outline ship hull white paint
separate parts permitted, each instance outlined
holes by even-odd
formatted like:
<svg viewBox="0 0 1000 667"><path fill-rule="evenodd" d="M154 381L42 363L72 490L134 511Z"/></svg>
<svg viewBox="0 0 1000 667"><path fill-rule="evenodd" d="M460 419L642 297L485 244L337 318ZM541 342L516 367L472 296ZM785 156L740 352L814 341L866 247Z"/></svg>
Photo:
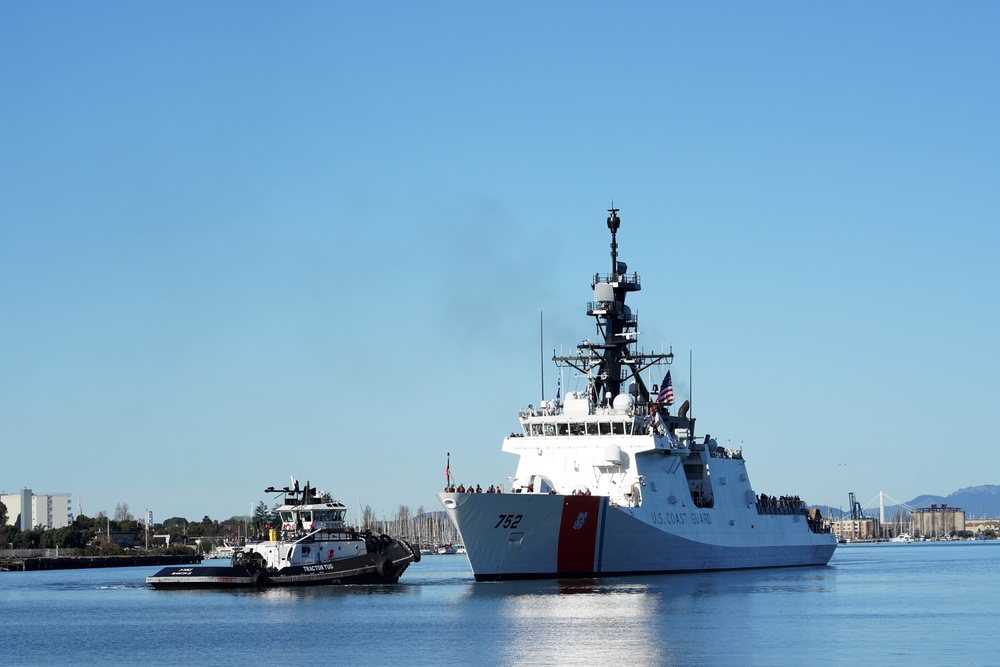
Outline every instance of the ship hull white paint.
<svg viewBox="0 0 1000 667"><path fill-rule="evenodd" d="M807 528L804 515L758 513L754 504L741 511L646 505L640 508L612 507L607 498L536 494L475 494L441 493L437 495L461 533L476 580L484 581L505 579L602 576L730 569L822 565L829 561L837 544L831 534L815 534ZM508 516L517 523L514 528L503 528ZM587 513L580 528L574 529L581 512ZM574 535L590 527L593 535Z"/></svg>
<svg viewBox="0 0 1000 667"><path fill-rule="evenodd" d="M637 316L625 302L628 295L641 290L640 280L617 256L618 209L612 208L606 224L611 233L611 273L594 275L586 314L595 318L597 337L577 344L575 354L552 357L561 372L554 400L545 399L518 412L521 431L506 438L501 449L518 457L517 470L502 493L464 493L451 482L449 454L447 488L438 496L462 536L475 577L479 580L543 577L572 577L827 564L837 544L818 510L810 511L798 496L758 494L751 486L742 451L722 446L707 433L698 434L689 398L672 414L675 397L670 370L674 353L641 351ZM563 371L576 381L586 380L586 388L561 394ZM667 365L661 384L647 387L648 369ZM687 306L668 302L670 312L682 314Z"/></svg>

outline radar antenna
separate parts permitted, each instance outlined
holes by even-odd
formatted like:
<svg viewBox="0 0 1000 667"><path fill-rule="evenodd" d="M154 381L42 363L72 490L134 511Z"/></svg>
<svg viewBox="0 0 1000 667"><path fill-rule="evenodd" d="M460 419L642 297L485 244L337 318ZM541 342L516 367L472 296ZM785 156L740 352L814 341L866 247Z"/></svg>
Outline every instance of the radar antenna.
<svg viewBox="0 0 1000 667"><path fill-rule="evenodd" d="M618 209L613 206L608 210L607 226L611 233L611 249L612 271L607 275L595 274L591 287L594 291L594 301L588 304L588 315L594 316L601 342L585 341L577 346L577 354L572 356L552 356L558 367L568 366L578 370L588 378L590 396L595 405L602 404L609 395L612 399L621 393L628 374L635 385L635 395L639 401L649 402L649 391L642 379L640 372L653 365L673 362L673 353L660 354L639 352L635 350L638 334L637 317L625 303L627 293L641 290L638 274L628 274L626 263L618 261L617 232L621 225Z"/></svg>

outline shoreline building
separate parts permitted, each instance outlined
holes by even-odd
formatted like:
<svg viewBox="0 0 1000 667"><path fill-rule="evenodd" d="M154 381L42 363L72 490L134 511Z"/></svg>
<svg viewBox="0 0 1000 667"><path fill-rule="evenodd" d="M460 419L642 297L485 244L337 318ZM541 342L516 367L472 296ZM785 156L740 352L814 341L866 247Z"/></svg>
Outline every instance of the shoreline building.
<svg viewBox="0 0 1000 667"><path fill-rule="evenodd" d="M72 504L70 494L66 493L47 494L35 495L31 489L24 488L18 493L14 494L0 493L0 500L7 508L7 525L16 525L20 531L27 531L39 526L48 529L67 527L73 523Z"/></svg>
<svg viewBox="0 0 1000 667"><path fill-rule="evenodd" d="M874 540L878 538L878 532L875 518L869 517L863 517L856 519L844 519L831 521L832 530L838 540L851 541L857 540L864 541Z"/></svg>
<svg viewBox="0 0 1000 667"><path fill-rule="evenodd" d="M918 535L930 538L947 537L954 533L966 530L965 511L959 508L949 507L945 504L940 505L932 504L930 508L917 509L912 512L911 517L914 535Z"/></svg>

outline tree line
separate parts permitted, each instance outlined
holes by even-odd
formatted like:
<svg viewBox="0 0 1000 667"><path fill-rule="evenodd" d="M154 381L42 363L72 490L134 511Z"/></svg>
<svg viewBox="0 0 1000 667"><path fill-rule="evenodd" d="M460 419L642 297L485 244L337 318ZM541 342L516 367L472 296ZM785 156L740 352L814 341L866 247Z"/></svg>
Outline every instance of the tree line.
<svg viewBox="0 0 1000 667"><path fill-rule="evenodd" d="M219 544L240 544L249 539L266 539L270 528L277 528L280 524L277 512L280 502L270 507L262 500L255 507L251 517L232 517L223 521L214 520L206 515L198 522L181 517L172 517L147 527L142 520L133 516L127 503L118 503L112 517L101 511L92 517L81 514L67 527L51 529L39 527L22 531L15 525L6 525L9 519L6 506L0 501L0 548L27 549L66 548L83 550L84 555L115 555L127 551L123 543L134 543L136 547L149 549L153 553L183 553L191 550L189 543L206 553ZM353 517L348 518L357 528L408 540L414 544L453 544L458 542L458 533L443 512L428 513L421 505L414 515L406 505L401 505L394 515L379 515L367 504ZM328 494L322 494L325 502L332 501Z"/></svg>

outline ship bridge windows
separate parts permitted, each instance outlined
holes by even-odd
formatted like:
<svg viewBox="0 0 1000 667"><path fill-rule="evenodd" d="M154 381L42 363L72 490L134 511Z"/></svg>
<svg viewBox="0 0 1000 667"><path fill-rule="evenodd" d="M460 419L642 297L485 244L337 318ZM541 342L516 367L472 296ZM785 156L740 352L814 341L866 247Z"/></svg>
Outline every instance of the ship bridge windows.
<svg viewBox="0 0 1000 667"><path fill-rule="evenodd" d="M621 435L633 435L634 425L633 420L617 419L593 420L579 421L571 419L570 420L558 421L533 422L524 425L524 433L531 437L544 436L548 437L557 436L598 436Z"/></svg>
<svg viewBox="0 0 1000 667"><path fill-rule="evenodd" d="M316 510L312 513L316 522L327 522L342 521L344 510L335 510L329 509L327 510Z"/></svg>

